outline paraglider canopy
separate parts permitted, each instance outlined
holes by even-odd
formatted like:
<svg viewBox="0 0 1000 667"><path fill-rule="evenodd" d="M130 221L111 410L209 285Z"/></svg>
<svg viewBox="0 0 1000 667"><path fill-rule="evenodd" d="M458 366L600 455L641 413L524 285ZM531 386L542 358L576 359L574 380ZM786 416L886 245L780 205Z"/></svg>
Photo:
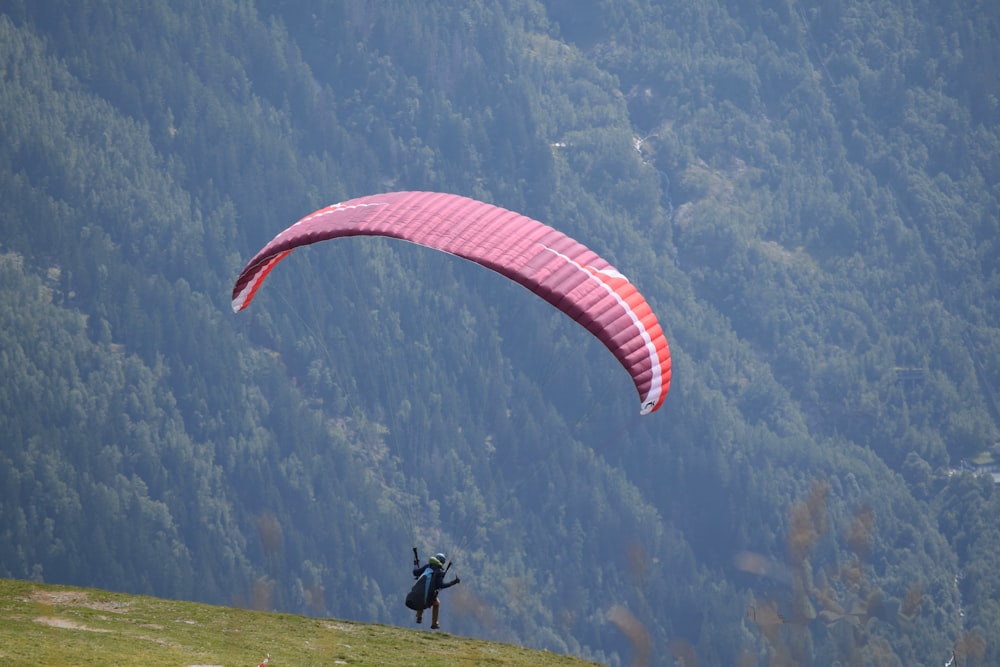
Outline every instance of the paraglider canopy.
<svg viewBox="0 0 1000 667"><path fill-rule="evenodd" d="M395 192L362 197L322 208L297 221L265 245L245 266L233 287L232 306L235 313L247 307L272 268L295 248L325 240L358 235L393 237L466 258L521 284L568 315L602 341L631 376L640 397L640 414L650 414L661 406L667 394L671 378L671 362L668 344L656 317L648 303L628 279L597 254L579 242L542 223L512 211L466 197L436 192Z"/></svg>

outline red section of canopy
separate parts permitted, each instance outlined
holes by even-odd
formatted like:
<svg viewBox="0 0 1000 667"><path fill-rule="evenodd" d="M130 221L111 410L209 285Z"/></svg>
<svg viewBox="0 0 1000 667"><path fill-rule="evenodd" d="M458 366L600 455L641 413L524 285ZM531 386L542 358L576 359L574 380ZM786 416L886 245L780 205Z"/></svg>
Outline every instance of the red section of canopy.
<svg viewBox="0 0 1000 667"><path fill-rule="evenodd" d="M232 307L237 312L247 307L270 270L291 251L300 246L335 238L362 235L398 238L463 257L520 283L577 321L606 345L633 378L641 400L642 415L658 410L668 392L671 375L669 347L654 313L637 289L610 264L581 243L552 228L521 214L462 196L430 192L394 192L363 197L323 208L305 217L277 235L246 265L234 285Z"/></svg>

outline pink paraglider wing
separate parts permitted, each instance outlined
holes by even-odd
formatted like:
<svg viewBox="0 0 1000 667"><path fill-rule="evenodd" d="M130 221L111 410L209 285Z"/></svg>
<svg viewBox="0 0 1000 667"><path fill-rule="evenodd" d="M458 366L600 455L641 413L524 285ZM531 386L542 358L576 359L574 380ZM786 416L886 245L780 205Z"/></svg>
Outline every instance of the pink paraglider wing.
<svg viewBox="0 0 1000 667"><path fill-rule="evenodd" d="M453 254L482 265L517 282L573 318L604 343L632 377L640 397L640 414L648 414L660 408L668 391L671 378L671 362L668 344L655 314L637 289L615 268L583 244L542 223L512 211L458 195L430 192L394 192L358 198L320 209L281 232L252 258L238 277L233 290L232 306L235 313L247 307L271 269L295 248L330 239L360 235L397 238Z"/></svg>

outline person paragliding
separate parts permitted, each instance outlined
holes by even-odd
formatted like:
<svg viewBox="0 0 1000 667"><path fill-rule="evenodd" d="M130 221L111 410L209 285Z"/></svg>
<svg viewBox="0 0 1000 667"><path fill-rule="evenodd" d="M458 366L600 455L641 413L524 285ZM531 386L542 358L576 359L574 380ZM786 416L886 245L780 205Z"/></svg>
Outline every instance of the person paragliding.
<svg viewBox="0 0 1000 667"><path fill-rule="evenodd" d="M446 556L441 552L429 558L426 565L419 565L419 561L415 561L416 567L412 570L416 581L405 599L406 606L416 612L415 623L422 624L423 610L432 609L432 618L431 629L440 629L439 621L440 603L438 596L440 590L456 585L462 580L457 576L449 582L444 581L447 571L451 567L445 568Z"/></svg>

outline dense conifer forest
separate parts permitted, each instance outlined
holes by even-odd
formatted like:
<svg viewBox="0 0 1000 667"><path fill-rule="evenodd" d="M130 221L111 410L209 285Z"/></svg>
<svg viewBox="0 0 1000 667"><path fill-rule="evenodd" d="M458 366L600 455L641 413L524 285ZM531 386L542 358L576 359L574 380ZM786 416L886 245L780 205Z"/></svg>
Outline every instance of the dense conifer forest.
<svg viewBox="0 0 1000 667"><path fill-rule="evenodd" d="M209 0L0 0L0 576L383 623L408 624L411 547L448 553L463 583L442 594L445 631L574 654L611 665L920 665L1000 663L1000 137L1000 5L972 0L808 0L771 3L754 0L424 0ZM585 242L630 277L657 311L671 345L675 380L662 410L640 418L630 380L603 346L563 314L488 270L414 245L360 237L300 250L274 271L249 311L233 315L229 301L233 280L247 259L280 230L321 205L388 190L437 190L462 194L522 212Z"/></svg>

